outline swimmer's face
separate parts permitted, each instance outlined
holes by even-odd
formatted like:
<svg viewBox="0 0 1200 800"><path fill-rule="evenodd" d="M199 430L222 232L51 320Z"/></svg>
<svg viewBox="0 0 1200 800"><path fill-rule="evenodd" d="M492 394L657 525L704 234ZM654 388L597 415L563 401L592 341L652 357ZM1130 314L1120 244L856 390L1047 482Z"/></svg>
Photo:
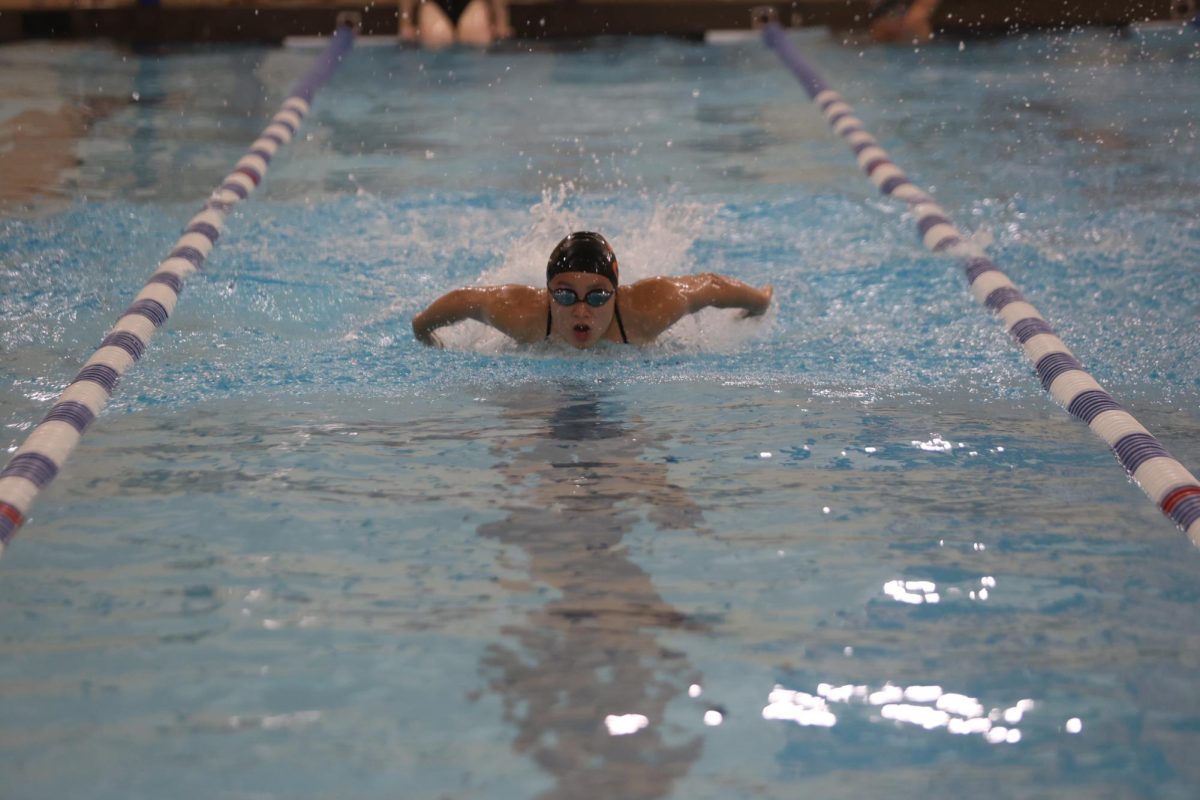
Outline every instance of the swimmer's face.
<svg viewBox="0 0 1200 800"><path fill-rule="evenodd" d="M606 277L586 272L563 272L554 276L548 284L548 289L551 294L550 304L551 330L553 334L580 349L590 348L605 335L613 321L616 299L614 286ZM614 293L605 304L598 306L589 305L584 299L589 293L598 290ZM561 288L573 291L578 300L570 306L562 305L553 299L553 293Z"/></svg>

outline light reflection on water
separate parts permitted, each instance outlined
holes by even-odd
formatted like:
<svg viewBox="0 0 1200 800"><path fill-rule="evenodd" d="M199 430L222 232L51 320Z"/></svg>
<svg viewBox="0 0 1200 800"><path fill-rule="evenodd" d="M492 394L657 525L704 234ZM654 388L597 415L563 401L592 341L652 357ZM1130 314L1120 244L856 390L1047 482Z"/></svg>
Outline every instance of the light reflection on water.
<svg viewBox="0 0 1200 800"><path fill-rule="evenodd" d="M510 489L501 507L506 517L480 527L478 532L522 553L533 589L550 590L551 599L522 622L504 627L484 662L491 688L503 698L506 718L518 727L513 750L531 757L554 777L555 785L538 798L579 798L597 790L614 797L654 798L669 795L673 783L701 754L702 738L666 721L666 705L684 698L700 678L683 652L672 652L657 640L657 629L677 629L701 634L708 627L663 601L647 573L631 560L623 540L641 516L660 530L693 530L702 523L702 512L683 489L669 482L666 464L643 457L661 445L653 429L625 411L608 393L584 384L566 383L544 392L501 392L496 400L517 434L501 437L492 444L498 475Z"/></svg>
<svg viewBox="0 0 1200 800"><path fill-rule="evenodd" d="M875 690L866 685L820 683L814 695L777 685L770 693L762 714L763 719L793 721L799 725L830 728L838 724L838 713L857 716L873 723L888 721L910 725L929 731L940 729L956 735L980 735L990 744L1016 744L1022 740L1022 731L1016 726L1037 704L1026 697L1007 707L994 707L987 711L977 698L959 693L943 691L942 687L916 685L903 687L887 683Z"/></svg>
<svg viewBox="0 0 1200 800"><path fill-rule="evenodd" d="M971 600L986 601L990 595L990 590L996 586L996 579L990 575L979 578L978 587L964 589L959 586L951 586L940 592L937 585L934 581L897 579L886 582L881 591L898 602L916 605L927 603L931 604L941 602L945 593L946 599L953 599L965 596Z"/></svg>

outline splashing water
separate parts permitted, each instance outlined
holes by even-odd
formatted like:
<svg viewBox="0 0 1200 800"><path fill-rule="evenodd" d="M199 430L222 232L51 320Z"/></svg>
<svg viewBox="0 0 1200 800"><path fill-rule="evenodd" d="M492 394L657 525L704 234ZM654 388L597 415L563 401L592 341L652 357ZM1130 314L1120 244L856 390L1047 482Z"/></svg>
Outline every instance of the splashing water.
<svg viewBox="0 0 1200 800"><path fill-rule="evenodd" d="M699 270L690 249L702 235L712 236L717 207L691 202L654 201L648 215L644 208L627 208L617 201L595 210L575 200L573 184L565 183L553 191L544 190L541 201L529 210L530 219L525 231L503 252L500 265L486 269L472 285L497 285L511 283L540 286L545 282L545 260L556 244L568 233L578 230L597 230L604 233L618 255L625 285L653 276L690 274ZM661 337L656 350L663 352L734 352L769 326L772 315L753 321L740 320L734 311L709 310L680 321ZM521 350L503 335L479 323L467 321L440 332L439 337L450 348L496 354ZM550 343L536 351L560 356L572 353L571 349Z"/></svg>

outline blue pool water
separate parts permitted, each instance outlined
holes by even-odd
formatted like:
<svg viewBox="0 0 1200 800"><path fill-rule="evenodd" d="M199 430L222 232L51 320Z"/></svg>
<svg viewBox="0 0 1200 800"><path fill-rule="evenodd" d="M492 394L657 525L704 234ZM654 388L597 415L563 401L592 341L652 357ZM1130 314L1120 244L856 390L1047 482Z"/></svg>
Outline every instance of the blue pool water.
<svg viewBox="0 0 1200 800"><path fill-rule="evenodd" d="M236 211L208 263L0 562L0 796L240 798L953 797L980 790L1004 797L1194 797L1200 788L1196 552L1125 476L1102 443L1048 399L998 324L969 297L955 261L926 253L900 209L880 199L787 73L762 46L603 40L584 50L419 53L368 47L351 54L256 194ZM1200 43L1194 31L1156 28L1121 38L1094 31L884 51L805 32L794 38L906 170L976 236L1098 378L1194 472L1200 463L1200 224L1197 155ZM0 135L29 148L28 127L72 157L7 199L0 222L0 411L6 448L21 442L316 54L302 49L226 48L139 55L101 46L20 45L0 49ZM708 311L647 350L518 350L479 326L452 331L449 351L422 349L408 334L412 315L444 290L472 282L538 282L549 248L573 226L605 231L622 259L623 279L711 270L776 287L777 306L761 321Z"/></svg>

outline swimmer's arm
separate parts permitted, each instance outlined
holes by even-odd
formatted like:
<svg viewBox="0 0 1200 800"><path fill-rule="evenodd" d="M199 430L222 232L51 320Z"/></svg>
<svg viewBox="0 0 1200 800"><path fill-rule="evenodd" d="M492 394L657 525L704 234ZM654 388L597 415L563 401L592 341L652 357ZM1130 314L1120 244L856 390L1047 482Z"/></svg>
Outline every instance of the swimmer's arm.
<svg viewBox="0 0 1200 800"><path fill-rule="evenodd" d="M714 273L705 273L695 276L685 276L673 279L679 283L689 303L688 313L694 313L707 307L724 308L737 308L743 310L742 318L762 315L768 309L773 293L773 287L769 285L757 288L738 280Z"/></svg>
<svg viewBox="0 0 1200 800"><path fill-rule="evenodd" d="M452 291L439 298L412 320L414 336L425 345L438 346L439 343L433 335L435 330L468 319L482 322L523 343L539 342L545 335L546 303L545 292L528 286L506 285L486 287L468 287Z"/></svg>
<svg viewBox="0 0 1200 800"><path fill-rule="evenodd" d="M637 282L621 293L629 294L630 325L642 340L651 340L683 317L709 307L743 309L742 317L759 316L768 309L774 290L770 285L757 288L732 278L712 273L704 273L700 275L652 278Z"/></svg>

